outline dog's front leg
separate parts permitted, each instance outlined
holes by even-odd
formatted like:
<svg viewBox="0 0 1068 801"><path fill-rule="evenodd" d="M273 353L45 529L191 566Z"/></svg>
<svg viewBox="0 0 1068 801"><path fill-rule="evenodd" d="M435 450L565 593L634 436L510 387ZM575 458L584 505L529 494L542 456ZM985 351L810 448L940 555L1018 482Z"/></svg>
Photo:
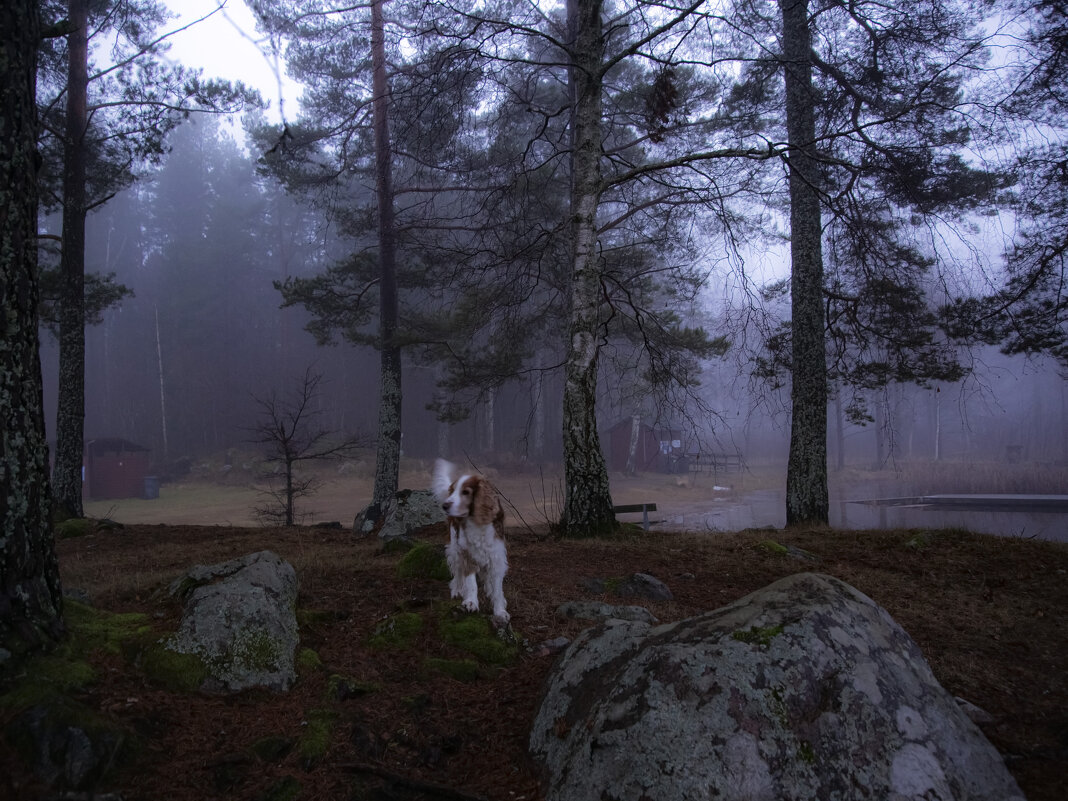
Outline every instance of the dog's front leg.
<svg viewBox="0 0 1068 801"><path fill-rule="evenodd" d="M493 605L493 621L500 625L507 624L510 619L503 590L503 581L508 568L506 552L504 544L498 540L491 549L490 562L486 569L485 589Z"/></svg>
<svg viewBox="0 0 1068 801"><path fill-rule="evenodd" d="M464 590L465 562L458 545L455 529L450 528L450 542L446 549L446 560L451 574L450 587L450 598L463 598Z"/></svg>
<svg viewBox="0 0 1068 801"><path fill-rule="evenodd" d="M451 573L450 588L450 597L455 598L461 598L463 608L469 611L477 611L479 606L478 599L476 577L469 559L464 555L463 550L459 545L455 531L450 531L450 543L446 548L446 560Z"/></svg>
<svg viewBox="0 0 1068 801"><path fill-rule="evenodd" d="M463 591L462 595L463 599L462 605L464 609L470 612L477 612L479 608L478 594L476 576L474 573L468 573L463 580Z"/></svg>

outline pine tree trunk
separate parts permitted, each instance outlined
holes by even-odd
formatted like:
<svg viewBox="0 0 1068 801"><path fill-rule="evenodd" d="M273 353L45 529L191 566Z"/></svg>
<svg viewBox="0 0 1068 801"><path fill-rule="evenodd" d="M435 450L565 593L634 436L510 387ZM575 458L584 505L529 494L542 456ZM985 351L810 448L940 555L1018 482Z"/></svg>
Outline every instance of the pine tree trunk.
<svg viewBox="0 0 1068 801"><path fill-rule="evenodd" d="M54 548L38 342L36 131L35 81L37 44L40 32L36 1L10 0L0 5L0 318L4 327L0 340L0 617L0 646L13 655L49 646L62 636L62 605L59 574ZM9 664L0 658L0 672Z"/></svg>
<svg viewBox="0 0 1068 801"><path fill-rule="evenodd" d="M84 141L87 124L88 58L88 0L68 0L68 21L71 27L68 39L67 115L64 148L61 270L62 286L60 299L59 368L56 432L56 450L53 471L53 492L58 507L66 517L82 517L82 472L84 440L85 394L85 313L84 280L86 206L86 155Z"/></svg>
<svg viewBox="0 0 1068 801"><path fill-rule="evenodd" d="M563 409L563 430L565 494L562 528L564 536L583 537L612 533L616 528L606 464L600 446L596 417L596 398L601 312L601 289L597 258L597 214L601 190L601 142L603 37L600 0L568 0L572 66L570 72L572 153L570 306Z"/></svg>
<svg viewBox="0 0 1068 801"><path fill-rule="evenodd" d="M829 518L827 467L827 373L824 332L823 273L818 165L816 156L815 99L812 82L811 45L807 0L780 0L783 22L783 51L788 142L790 146L789 175L791 245L792 345L792 419L787 478L786 525L827 525Z"/></svg>
<svg viewBox="0 0 1068 801"><path fill-rule="evenodd" d="M389 90L387 81L382 6L384 0L374 0L372 4L373 120L376 166L376 190L378 205L378 226L380 273L381 384L376 469L372 503L375 517L379 517L393 500L398 488L401 438L401 408L402 394L401 355L396 340L399 313L396 268L391 147L388 122Z"/></svg>

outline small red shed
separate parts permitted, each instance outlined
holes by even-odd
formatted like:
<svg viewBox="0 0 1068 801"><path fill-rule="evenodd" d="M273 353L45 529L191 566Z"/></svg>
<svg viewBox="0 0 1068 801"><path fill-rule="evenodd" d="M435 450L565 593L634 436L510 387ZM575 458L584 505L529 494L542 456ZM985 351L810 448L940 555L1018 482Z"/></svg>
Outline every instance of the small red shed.
<svg viewBox="0 0 1068 801"><path fill-rule="evenodd" d="M86 441L83 462L83 494L91 500L144 497L146 489L146 479L150 470L150 450L127 440L119 438L102 438Z"/></svg>
<svg viewBox="0 0 1068 801"><path fill-rule="evenodd" d="M686 471L685 463L680 461L683 454L683 434L680 429L665 427L654 428L644 423L640 423L635 455L636 469L639 473L651 471L669 473L675 472L681 468L682 472ZM609 470L625 472L628 459L633 426L633 418L624 418L607 431Z"/></svg>
<svg viewBox="0 0 1068 801"><path fill-rule="evenodd" d="M625 472L628 460L633 424L633 419L628 417L618 422L608 431L609 451L609 470ZM641 422L635 457L637 472L643 472L659 469L660 444L657 432L646 424Z"/></svg>

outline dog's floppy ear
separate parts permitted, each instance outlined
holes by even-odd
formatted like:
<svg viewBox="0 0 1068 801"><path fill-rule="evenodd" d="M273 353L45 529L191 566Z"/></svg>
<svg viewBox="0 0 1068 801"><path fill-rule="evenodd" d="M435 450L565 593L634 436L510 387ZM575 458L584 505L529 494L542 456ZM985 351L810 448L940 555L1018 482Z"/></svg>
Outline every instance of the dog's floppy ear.
<svg viewBox="0 0 1068 801"><path fill-rule="evenodd" d="M442 502L448 497L451 484L454 465L446 460L440 458L435 461L430 490L437 501Z"/></svg>
<svg viewBox="0 0 1068 801"><path fill-rule="evenodd" d="M479 479L475 484L471 515L476 524L485 526L493 523L503 512L495 489L486 479Z"/></svg>

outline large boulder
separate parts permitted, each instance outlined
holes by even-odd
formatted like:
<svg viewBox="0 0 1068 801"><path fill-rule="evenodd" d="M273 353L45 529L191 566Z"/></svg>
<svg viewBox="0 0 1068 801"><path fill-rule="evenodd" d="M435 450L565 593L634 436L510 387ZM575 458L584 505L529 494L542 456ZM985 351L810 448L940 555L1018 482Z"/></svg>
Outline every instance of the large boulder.
<svg viewBox="0 0 1068 801"><path fill-rule="evenodd" d="M373 504L359 513L354 522L354 532L365 535L373 531L379 516L384 519L378 534L380 538L387 540L407 537L413 532L423 527L444 521L446 517L439 502L429 491L404 489L397 492L383 510Z"/></svg>
<svg viewBox="0 0 1068 801"><path fill-rule="evenodd" d="M283 692L296 680L295 653L299 638L295 612L298 584L294 567L270 551L262 551L216 565L195 567L171 585L171 593L186 600L179 631L164 643L167 648L178 653L194 655L202 660L209 673L201 689L217 692L236 692L257 686Z"/></svg>
<svg viewBox="0 0 1068 801"><path fill-rule="evenodd" d="M582 633L562 656L551 677L530 738L531 754L542 767L547 801L583 799L685 799L833 801L837 799L1023 801L1022 794L993 747L935 679L913 640L874 602L844 582L825 575L806 573L785 578L722 609L658 628L639 622L610 621Z"/></svg>

